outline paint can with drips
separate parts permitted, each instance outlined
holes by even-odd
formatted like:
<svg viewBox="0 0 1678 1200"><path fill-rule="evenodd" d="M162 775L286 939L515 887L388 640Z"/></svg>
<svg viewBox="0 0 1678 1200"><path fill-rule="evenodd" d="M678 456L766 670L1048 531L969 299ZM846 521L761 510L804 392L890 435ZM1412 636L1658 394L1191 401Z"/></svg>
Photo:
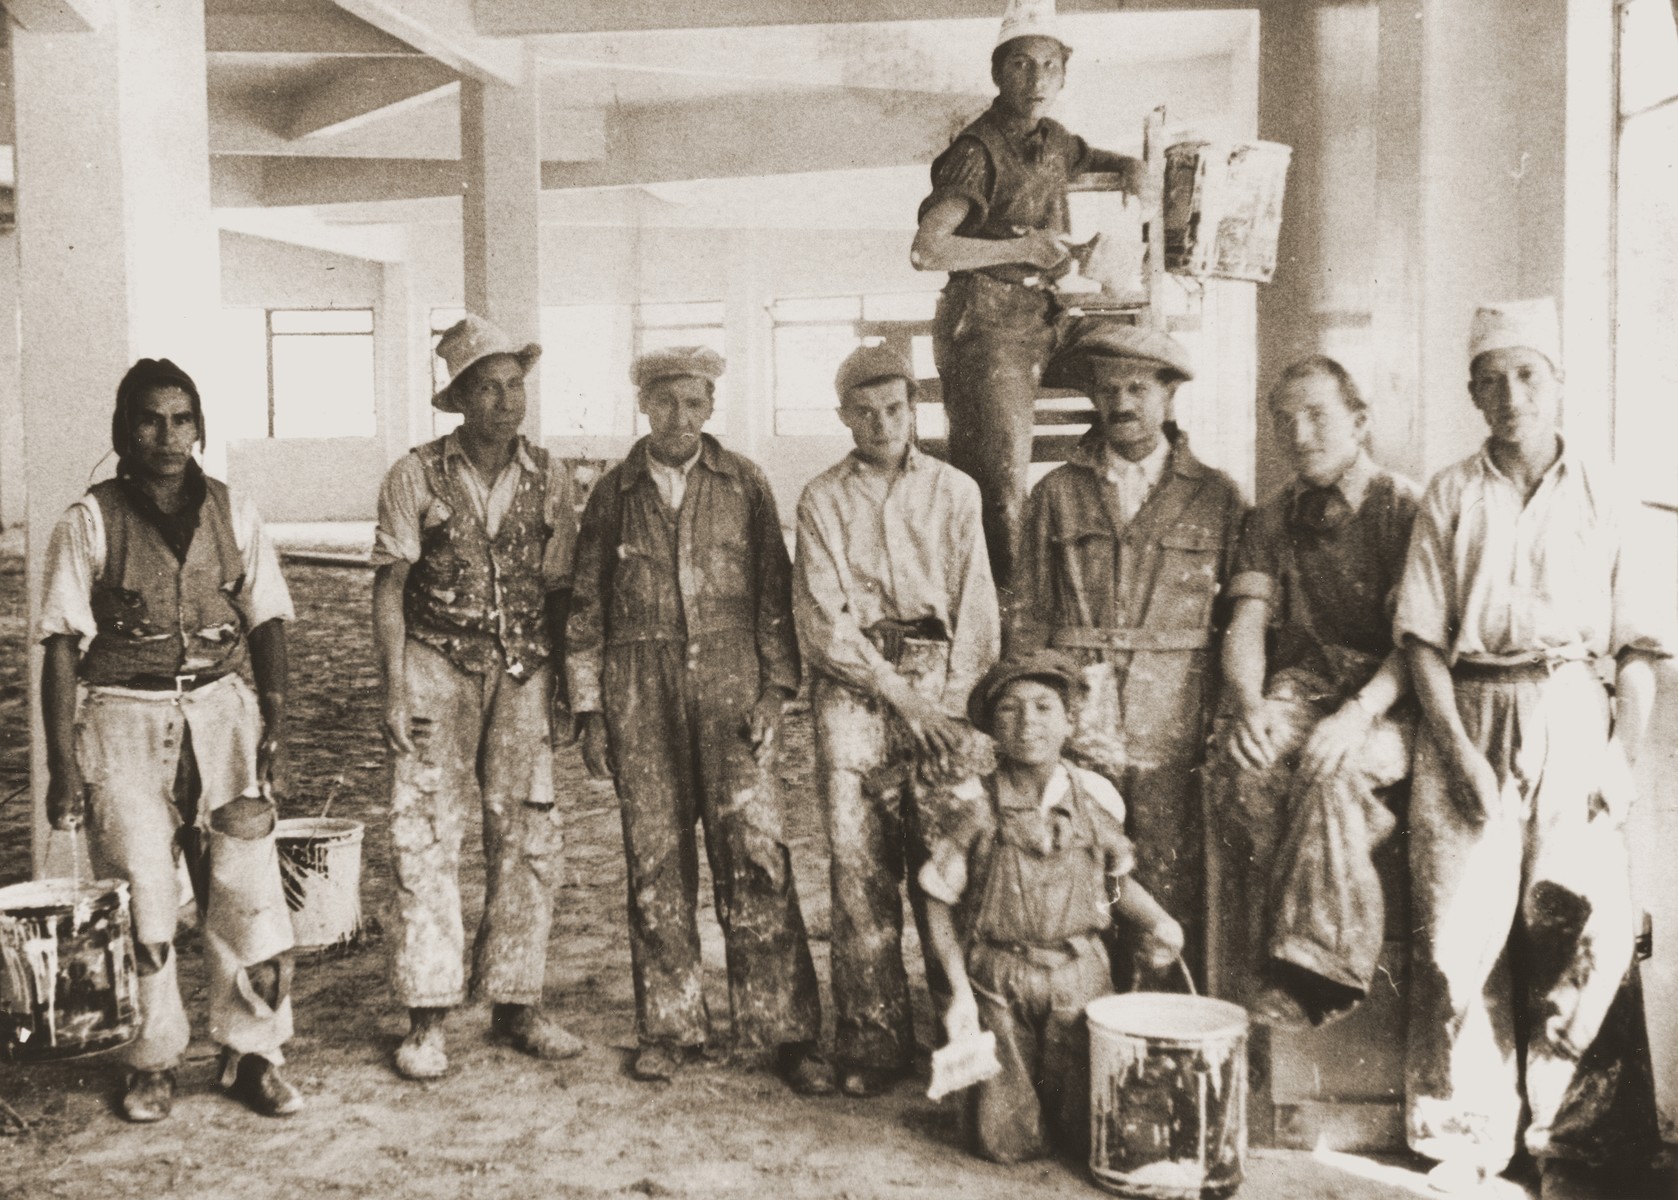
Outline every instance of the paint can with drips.
<svg viewBox="0 0 1678 1200"><path fill-rule="evenodd" d="M1286 176L1292 149L1280 143L1188 141L1166 149L1163 222L1165 267L1174 274L1269 283L1276 268Z"/></svg>
<svg viewBox="0 0 1678 1200"><path fill-rule="evenodd" d="M56 1060L113 1049L132 1041L139 1031L138 980L130 923L128 884L114 880L89 883L71 879L44 879L0 888L0 1055L18 1063Z"/></svg>
<svg viewBox="0 0 1678 1200"><path fill-rule="evenodd" d="M1232 1195L1242 1182L1246 1143L1247 1055L1248 1017L1242 1007L1202 996L1143 992L1102 997L1086 1006L1091 1056L1091 1173L1098 1186L1114 1194L1146 1200L1205 1200Z"/></svg>
<svg viewBox="0 0 1678 1200"><path fill-rule="evenodd" d="M277 822L276 835L282 884L298 950L325 949L348 946L356 940L361 928L360 878L363 824L352 820L320 817L287 819Z"/></svg>

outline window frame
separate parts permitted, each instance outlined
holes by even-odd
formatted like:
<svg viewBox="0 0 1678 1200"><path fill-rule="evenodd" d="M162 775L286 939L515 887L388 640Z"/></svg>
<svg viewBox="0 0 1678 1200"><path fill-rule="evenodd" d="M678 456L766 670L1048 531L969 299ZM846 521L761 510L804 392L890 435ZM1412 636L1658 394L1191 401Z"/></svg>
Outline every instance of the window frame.
<svg viewBox="0 0 1678 1200"><path fill-rule="evenodd" d="M341 435L345 438L377 436L379 413L377 346L376 339L377 315L372 305L337 306L323 305L301 306L264 307L264 340L267 391L266 436L267 440L309 440L301 438L283 437L277 434L277 400L275 386L275 338L354 337L367 339L372 350L374 434L368 435ZM312 313L316 312L351 313L367 313L368 326L366 330L332 330L303 332L274 330L275 313Z"/></svg>

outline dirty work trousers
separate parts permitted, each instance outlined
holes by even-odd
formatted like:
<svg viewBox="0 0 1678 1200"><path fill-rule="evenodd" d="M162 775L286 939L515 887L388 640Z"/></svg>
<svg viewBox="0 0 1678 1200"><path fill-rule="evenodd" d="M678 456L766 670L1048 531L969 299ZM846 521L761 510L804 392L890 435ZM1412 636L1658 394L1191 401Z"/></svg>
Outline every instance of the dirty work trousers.
<svg viewBox="0 0 1678 1200"><path fill-rule="evenodd" d="M702 821L719 922L724 935L735 1047L744 1051L819 1038L819 994L770 767L760 767L753 756L746 723L759 691L759 667L752 630L708 634L705 655L690 657L682 641L645 640L607 646L603 674L605 711L628 858L628 910L639 1041L691 1046L706 1043L709 1033L696 914L698 877L696 824Z"/></svg>
<svg viewBox="0 0 1678 1200"><path fill-rule="evenodd" d="M562 861L562 830L553 792L550 718L551 668L544 665L521 684L503 672L484 676L461 671L441 652L410 638L405 644L405 672L415 752L390 755L391 834L396 891L393 909L392 978L398 1001L406 1007L452 1007L469 994L463 965L464 937L459 884L460 851L465 821L481 804L486 871L484 908L475 939L471 993L496 1003L535 1005L541 1001L547 944Z"/></svg>
<svg viewBox="0 0 1678 1200"><path fill-rule="evenodd" d="M1280 737L1277 760L1268 768L1254 771L1229 761L1227 749L1220 749L1216 786L1230 814L1247 832L1252 842L1253 923L1258 961L1286 963L1362 995L1366 994L1385 938L1385 901L1371 854L1392 833L1397 820L1376 793L1409 775L1415 720L1376 718L1362 747L1329 776L1307 786L1298 779L1298 755L1321 719L1336 710L1336 702L1295 697L1284 686L1263 702ZM1219 747L1228 747L1228 728L1220 729Z"/></svg>
<svg viewBox="0 0 1678 1200"><path fill-rule="evenodd" d="M996 584L1006 600L1019 550L1023 506L1029 487L1034 412L1040 380L1057 342L1055 301L1046 291L1003 282L972 272L953 274L941 295L934 322L934 352L948 423L949 461L974 479L981 491L983 526Z"/></svg>
<svg viewBox="0 0 1678 1200"><path fill-rule="evenodd" d="M87 826L91 863L98 876L128 881L139 974L140 1034L122 1053L125 1063L139 1071L176 1067L189 1044L190 1032L178 984L178 956L172 950L180 898L176 862L183 825L191 826L207 861L198 873L203 938L209 970L210 1035L216 1042L238 1053L254 1053L282 1064L282 1045L291 1036L290 963L280 957L294 945L280 879L272 803L260 797L255 762L261 727L257 699L241 678L233 675L184 693L100 686L85 689L76 725L76 751L88 793Z"/></svg>
<svg viewBox="0 0 1678 1200"><path fill-rule="evenodd" d="M1089 1137L1089 1050L1084 1008L1091 1001L1111 992L1109 959L1100 936L1084 936L1054 948L1005 947L979 941L970 948L968 969L982 1028L994 1034L1002 1073L968 1091L964 1116L966 1137L975 1154L1007 1164L1042 1157L1054 1148L1071 1157L1087 1160Z"/></svg>
<svg viewBox="0 0 1678 1200"><path fill-rule="evenodd" d="M902 1070L912 1063L915 1045L908 981L902 951L903 913L901 889L906 885L930 987L936 995L949 992L943 972L931 950L926 930L925 899L917 878L928 855L911 783L903 782L882 790L864 782L908 754L908 734L883 703L826 677L818 677L811 690L818 777L830 840L832 982L836 1012L835 1060L840 1069ZM948 666L948 642L907 638L896 665L900 674L922 697L941 697Z"/></svg>
<svg viewBox="0 0 1678 1200"><path fill-rule="evenodd" d="M1500 1171L1514 1153L1524 1097L1529 1114L1524 1143L1531 1154L1636 1166L1658 1147L1651 1063L1634 960L1635 925L1623 822L1631 796L1623 759L1608 742L1609 714L1606 692L1588 664L1570 664L1546 678L1503 681L1456 679L1456 703L1468 733L1487 756L1503 788L1502 805L1482 825L1463 814L1430 729L1418 741L1410 814L1410 851L1416 924L1407 1065L1408 1140L1415 1151L1436 1160L1463 1159Z"/></svg>

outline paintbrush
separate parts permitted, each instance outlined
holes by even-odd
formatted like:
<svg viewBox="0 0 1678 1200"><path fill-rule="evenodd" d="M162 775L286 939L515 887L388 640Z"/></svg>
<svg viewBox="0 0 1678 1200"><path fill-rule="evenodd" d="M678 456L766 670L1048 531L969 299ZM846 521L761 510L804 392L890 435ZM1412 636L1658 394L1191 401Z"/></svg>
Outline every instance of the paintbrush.
<svg viewBox="0 0 1678 1200"><path fill-rule="evenodd" d="M953 1040L933 1053L931 1060L932 1072L927 1098L935 1100L985 1081L1000 1073L1001 1065L997 1057L995 1035L990 1030Z"/></svg>

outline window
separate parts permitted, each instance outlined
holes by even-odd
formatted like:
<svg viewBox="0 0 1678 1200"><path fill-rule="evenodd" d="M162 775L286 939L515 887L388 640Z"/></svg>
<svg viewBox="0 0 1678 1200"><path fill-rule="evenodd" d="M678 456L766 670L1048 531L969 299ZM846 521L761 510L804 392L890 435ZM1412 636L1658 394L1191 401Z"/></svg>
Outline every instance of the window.
<svg viewBox="0 0 1678 1200"><path fill-rule="evenodd" d="M1671 400L1678 391L1678 341L1670 332L1678 326L1678 158L1671 150L1678 142L1678 23L1671 0L1628 0L1618 11L1618 133L1616 156L1614 430L1615 459L1645 500L1678 506L1678 473L1672 466L1669 432Z"/></svg>
<svg viewBox="0 0 1678 1200"><path fill-rule="evenodd" d="M543 433L547 436L626 436L634 429L635 399L630 373L634 341L633 307L626 305L569 305L544 307L540 315L544 349L540 384Z"/></svg>
<svg viewBox="0 0 1678 1200"><path fill-rule="evenodd" d="M377 426L372 309L272 309L267 311L268 411L267 436L274 438L343 438L375 436Z"/></svg>
<svg viewBox="0 0 1678 1200"><path fill-rule="evenodd" d="M773 333L775 434L845 436L846 431L837 414L833 379L844 357L865 341L890 343L910 358L919 379L935 379L931 331L937 297L935 291L779 299L770 305ZM924 437L941 437L947 432L941 404L919 404L917 432Z"/></svg>

